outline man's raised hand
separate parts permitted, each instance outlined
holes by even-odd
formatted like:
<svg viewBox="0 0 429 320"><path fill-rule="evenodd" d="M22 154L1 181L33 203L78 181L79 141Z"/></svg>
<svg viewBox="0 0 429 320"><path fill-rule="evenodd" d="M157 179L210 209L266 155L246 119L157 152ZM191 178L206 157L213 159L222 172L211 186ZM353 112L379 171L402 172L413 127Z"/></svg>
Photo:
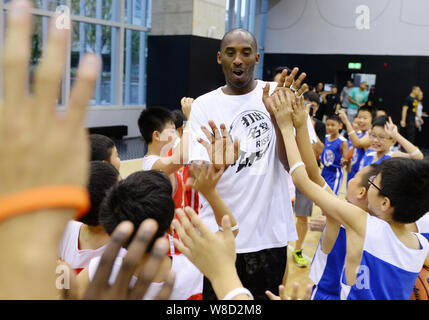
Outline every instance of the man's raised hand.
<svg viewBox="0 0 429 320"><path fill-rule="evenodd" d="M209 142L201 138L198 138L198 142L202 144L208 152L211 162L213 163L216 170L226 169L230 165L234 164L237 160L239 156L240 148L240 142L238 138L234 141L227 130L225 124L220 124L220 132L216 125L213 121L209 121L209 125L211 129L211 131L205 127L201 127L202 131L206 136Z"/></svg>
<svg viewBox="0 0 429 320"><path fill-rule="evenodd" d="M297 96L301 96L304 93L309 89L307 84L303 83L306 77L306 73L301 73L299 77L295 81L295 79L298 74L299 70L296 66L288 76L288 72L286 69L282 71L281 76L279 79L276 90L280 90L282 88L287 88L292 90Z"/></svg>

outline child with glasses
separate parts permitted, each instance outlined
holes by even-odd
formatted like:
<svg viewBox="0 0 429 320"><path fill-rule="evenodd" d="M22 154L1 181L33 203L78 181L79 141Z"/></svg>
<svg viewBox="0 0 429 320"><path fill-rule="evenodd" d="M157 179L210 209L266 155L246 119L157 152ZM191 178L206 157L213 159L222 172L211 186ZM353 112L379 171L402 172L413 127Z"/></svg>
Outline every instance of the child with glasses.
<svg viewBox="0 0 429 320"><path fill-rule="evenodd" d="M369 136L371 144L370 148L366 152L360 164L360 169L371 164L377 164L392 157L404 157L418 159L423 159L423 155L419 148L415 146L401 135L399 133L396 125L394 125L391 119L386 116L381 116L374 119L372 126L371 132ZM392 146L397 142L405 149L406 153L402 152L394 152L390 151Z"/></svg>
<svg viewBox="0 0 429 320"><path fill-rule="evenodd" d="M403 158L391 158L380 163L375 177L368 180L371 184L368 190L368 205L369 213L354 205L339 199L311 180L308 175L294 136L293 112L297 105L295 95L287 90L287 97L280 91L277 98L272 101L275 118L281 130L290 168L290 173L296 186L318 205L326 215L341 224L346 230L347 247L344 270L341 279L341 298L348 300L362 300L366 299L381 300L406 300L410 298L416 280L423 265L429 265L429 241L421 235L407 231L407 224L417 221L429 210L429 161Z"/></svg>

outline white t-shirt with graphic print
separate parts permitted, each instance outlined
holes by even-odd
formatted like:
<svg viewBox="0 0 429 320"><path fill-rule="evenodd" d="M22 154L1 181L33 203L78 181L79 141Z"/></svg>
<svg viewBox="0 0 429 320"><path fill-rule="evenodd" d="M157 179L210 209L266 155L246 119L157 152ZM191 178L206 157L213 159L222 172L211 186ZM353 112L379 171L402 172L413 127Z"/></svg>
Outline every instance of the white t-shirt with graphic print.
<svg viewBox="0 0 429 320"><path fill-rule="evenodd" d="M196 99L193 103L190 118L190 162L201 160L210 162L207 152L197 140L199 137L207 140L200 126L209 127L208 121L212 119L219 129L223 122L234 140L240 137L240 153L239 158L233 166L228 167L218 183L217 188L219 193L239 223L239 230L236 240L236 253L254 252L266 249L286 246L289 241L297 240L297 236L292 208L290 199L287 174L277 154L277 140L274 127L271 118L262 101L263 89L267 82L258 81L256 88L248 94L242 95L227 95L219 88ZM200 195L203 206L199 214L204 223L214 232L218 230L213 212L206 199ZM272 93L277 83L272 82L269 87Z"/></svg>

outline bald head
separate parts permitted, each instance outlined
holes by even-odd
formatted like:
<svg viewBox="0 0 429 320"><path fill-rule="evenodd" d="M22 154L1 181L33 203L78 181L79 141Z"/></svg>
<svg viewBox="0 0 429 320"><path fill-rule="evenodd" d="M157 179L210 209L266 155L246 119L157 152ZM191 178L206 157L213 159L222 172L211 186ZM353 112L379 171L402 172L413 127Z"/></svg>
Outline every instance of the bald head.
<svg viewBox="0 0 429 320"><path fill-rule="evenodd" d="M237 29L233 29L226 33L222 39L220 49L221 52L227 47L228 43L234 40L238 37L242 37L247 38L248 41L251 47L257 52L257 41L254 35L248 31L244 29L240 28L235 28Z"/></svg>

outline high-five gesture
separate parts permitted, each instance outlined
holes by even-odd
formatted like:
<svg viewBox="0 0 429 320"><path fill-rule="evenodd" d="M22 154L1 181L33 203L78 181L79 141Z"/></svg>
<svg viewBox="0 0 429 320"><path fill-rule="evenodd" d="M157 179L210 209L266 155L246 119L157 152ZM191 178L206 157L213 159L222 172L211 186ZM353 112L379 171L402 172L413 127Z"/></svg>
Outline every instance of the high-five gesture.
<svg viewBox="0 0 429 320"><path fill-rule="evenodd" d="M294 92L295 96L301 97L305 92L309 90L308 84L302 83L306 77L306 73L302 73L296 81L295 78L299 72L299 68L294 68L289 76L287 69L283 70L279 79L277 83L277 87L275 89L273 93L274 94L280 91L286 92L288 90ZM269 93L270 89L270 85L271 84L267 83L263 90L263 101L267 109L271 116L273 116L273 110L271 110L267 101L270 97Z"/></svg>
<svg viewBox="0 0 429 320"><path fill-rule="evenodd" d="M198 137L198 142L202 144L206 149L209 155L211 161L214 165L217 170L226 169L230 165L235 163L239 156L240 148L240 144L239 139L233 141L224 123L220 125L220 132L216 125L213 121L209 121L210 131L204 126L201 128L210 143Z"/></svg>
<svg viewBox="0 0 429 320"><path fill-rule="evenodd" d="M265 101L266 106L272 111L275 118L280 128L284 127L293 126L293 107L296 103L295 97L294 93L290 90L280 90L276 92Z"/></svg>
<svg viewBox="0 0 429 320"><path fill-rule="evenodd" d="M299 128L307 124L308 116L304 102L304 98L302 97L297 97L296 99L296 103L292 105L293 107L293 121L294 127L298 129Z"/></svg>
<svg viewBox="0 0 429 320"><path fill-rule="evenodd" d="M224 171L223 168L217 171L215 169L213 165L198 164L192 163L190 169L191 177L187 179L186 184L187 186L192 188L199 192L200 192L204 195L208 194L216 189L216 186Z"/></svg>
<svg viewBox="0 0 429 320"><path fill-rule="evenodd" d="M289 75L288 76L288 72L286 69L282 71L281 76L279 79L278 84L276 90L278 90L281 88L286 88L290 89L298 96L300 96L309 89L307 84L303 83L306 77L306 73L301 73L299 77L295 80L296 77L299 71L299 68L295 67Z"/></svg>

